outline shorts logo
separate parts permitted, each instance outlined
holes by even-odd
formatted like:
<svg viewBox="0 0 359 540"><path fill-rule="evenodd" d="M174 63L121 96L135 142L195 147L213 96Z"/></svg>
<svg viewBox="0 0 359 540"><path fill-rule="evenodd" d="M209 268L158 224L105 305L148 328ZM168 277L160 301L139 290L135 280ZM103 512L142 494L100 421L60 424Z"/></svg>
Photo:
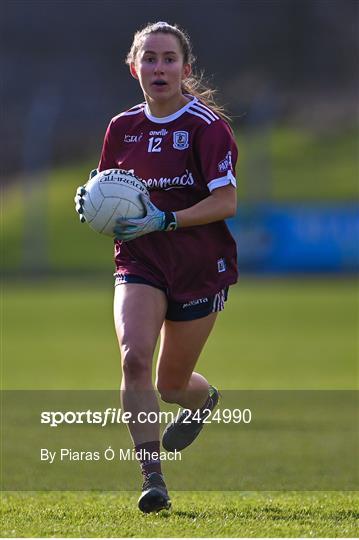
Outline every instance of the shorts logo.
<svg viewBox="0 0 359 540"><path fill-rule="evenodd" d="M220 258L219 260L218 258L217 265L218 273L225 272L226 270L226 263L224 258Z"/></svg>
<svg viewBox="0 0 359 540"><path fill-rule="evenodd" d="M184 309L202 304L204 304L208 303L209 299L206 297L198 299L194 300L193 300L187 303L182 304L182 309Z"/></svg>
<svg viewBox="0 0 359 540"><path fill-rule="evenodd" d="M178 150L183 150L188 148L189 146L189 133L186 131L175 131L173 134L173 148L177 149Z"/></svg>

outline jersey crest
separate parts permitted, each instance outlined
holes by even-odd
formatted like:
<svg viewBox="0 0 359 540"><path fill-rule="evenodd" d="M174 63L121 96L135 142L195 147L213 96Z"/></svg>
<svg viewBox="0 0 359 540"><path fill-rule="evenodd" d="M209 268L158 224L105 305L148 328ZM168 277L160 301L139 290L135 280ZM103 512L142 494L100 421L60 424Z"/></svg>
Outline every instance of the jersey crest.
<svg viewBox="0 0 359 540"><path fill-rule="evenodd" d="M177 131L173 132L173 148L177 149L178 150L184 150L188 148L189 146L189 133L186 131Z"/></svg>

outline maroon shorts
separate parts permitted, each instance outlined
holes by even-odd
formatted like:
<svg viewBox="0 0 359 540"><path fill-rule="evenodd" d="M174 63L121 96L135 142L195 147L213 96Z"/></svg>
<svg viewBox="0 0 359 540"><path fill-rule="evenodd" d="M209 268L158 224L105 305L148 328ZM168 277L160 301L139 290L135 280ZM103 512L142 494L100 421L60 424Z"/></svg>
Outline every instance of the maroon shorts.
<svg viewBox="0 0 359 540"><path fill-rule="evenodd" d="M215 294L201 298L190 298L185 302L179 302L172 300L168 297L168 291L164 288L161 287L142 277L131 274L125 274L115 273L115 286L130 283L144 284L152 286L161 290L166 294L168 302L168 306L165 319L173 321L186 321L198 319L206 316L212 313L222 311L228 296L228 286L222 289Z"/></svg>

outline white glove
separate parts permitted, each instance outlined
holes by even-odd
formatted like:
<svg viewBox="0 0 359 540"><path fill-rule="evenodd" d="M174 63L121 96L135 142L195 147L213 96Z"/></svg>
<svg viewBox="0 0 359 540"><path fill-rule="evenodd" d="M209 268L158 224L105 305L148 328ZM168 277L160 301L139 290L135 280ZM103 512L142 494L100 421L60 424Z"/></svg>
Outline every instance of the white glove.
<svg viewBox="0 0 359 540"><path fill-rule="evenodd" d="M82 223L86 222L86 218L83 214L83 210L84 200L83 198L86 193L86 187L87 186L83 185L77 188L76 193L74 198L75 204L75 209L76 211L79 215L80 222ZM98 170L96 169L92 169L89 175L89 180L98 174Z"/></svg>
<svg viewBox="0 0 359 540"><path fill-rule="evenodd" d="M155 231L174 231L177 227L177 223L176 214L172 212L164 212L158 209L148 198L141 194L140 197L146 213L143 218L123 219L120 218L116 220L117 225L116 225L113 230L116 239L126 242Z"/></svg>

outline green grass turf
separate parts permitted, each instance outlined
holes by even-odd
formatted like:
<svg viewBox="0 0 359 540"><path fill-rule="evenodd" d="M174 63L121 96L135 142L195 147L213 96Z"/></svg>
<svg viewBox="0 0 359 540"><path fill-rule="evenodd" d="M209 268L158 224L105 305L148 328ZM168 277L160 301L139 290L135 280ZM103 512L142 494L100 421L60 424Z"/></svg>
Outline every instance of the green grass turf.
<svg viewBox="0 0 359 540"><path fill-rule="evenodd" d="M231 288L230 300L222 313L197 368L221 388L288 388L355 389L358 352L358 289L355 281L317 279L280 281L252 280L244 277L239 285ZM349 537L358 535L358 497L356 493L336 492L311 493L307 492L180 492L172 493L173 511L144 517L136 509L137 493L78 493L74 492L28 493L3 493L2 536L34 536L147 537L226 536ZM107 283L99 283L99 279L80 281L53 280L43 283L7 282L3 294L4 311L3 334L3 384L7 389L68 388L117 388L120 376L119 361L112 321L112 281L109 276Z"/></svg>
<svg viewBox="0 0 359 540"><path fill-rule="evenodd" d="M283 201L349 201L358 198L358 177L359 171L358 148L358 135L353 131L326 134L312 133L303 130L281 127L271 131L247 132L238 135L239 159L237 169L241 199Z"/></svg>
<svg viewBox="0 0 359 540"><path fill-rule="evenodd" d="M6 283L2 298L4 306L2 386L9 389L116 388L120 378L119 360L112 320L111 242L79 224L73 209L74 188L85 181L92 163L51 172L48 183L39 185L38 201L47 201L45 211L41 205L36 211L44 218L49 267L66 271L95 269L108 271L108 278L95 276L82 282L61 280L35 283L27 281L25 267L22 281ZM241 284L231 289L230 300L215 329L198 364L198 370L223 389L271 389L350 389L357 385L358 335L358 290L355 282L334 280L258 281L243 278ZM173 512L143 517L136 509L137 494L133 493L3 493L1 536L91 536L95 537L112 536L230 536L309 536L358 536L358 496L350 493L243 493L189 492L173 493ZM358 197L357 135L351 132L327 136L296 132L283 128L275 131L270 135L238 136L240 155L238 170L240 200L250 199L259 193L277 201L350 201ZM24 194L19 184L14 184L4 192L2 222L4 268L10 270L22 268L23 226L29 226ZM258 154L271 165L271 170L257 168ZM267 144L269 151L263 154L263 144ZM256 187L258 177L264 181Z"/></svg>
<svg viewBox="0 0 359 540"><path fill-rule="evenodd" d="M351 493L295 493L258 493L178 492L173 494L174 506L172 511L142 516L136 509L137 494L129 493L72 493L6 494L3 498L3 520L2 535L8 537L64 537L232 537L355 537L358 533L358 495Z"/></svg>
<svg viewBox="0 0 359 540"><path fill-rule="evenodd" d="M272 196L274 200L310 200L314 201L329 200L357 200L359 193L359 183L358 134L353 131L344 133L316 134L303 131L282 128L273 131L270 142L272 170Z"/></svg>
<svg viewBox="0 0 359 540"><path fill-rule="evenodd" d="M215 328L199 361L198 368L213 383L224 389L355 389L358 354L358 287L355 280L321 279L287 280L255 280L243 277L239 284L230 288L230 298L223 313L219 315ZM6 284L2 296L4 308L3 333L3 364L2 375L3 387L9 389L105 389L118 387L120 378L120 364L112 318L112 278L110 272L107 277L96 277L82 281L53 280L38 283L10 282Z"/></svg>

